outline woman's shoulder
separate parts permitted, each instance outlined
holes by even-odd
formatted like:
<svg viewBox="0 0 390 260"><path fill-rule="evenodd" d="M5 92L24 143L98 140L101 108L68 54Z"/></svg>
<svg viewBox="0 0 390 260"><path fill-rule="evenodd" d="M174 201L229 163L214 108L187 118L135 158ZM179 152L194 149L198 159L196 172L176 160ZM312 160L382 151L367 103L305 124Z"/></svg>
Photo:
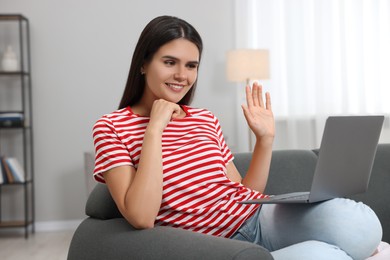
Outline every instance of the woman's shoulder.
<svg viewBox="0 0 390 260"><path fill-rule="evenodd" d="M191 117L195 117L204 116L213 118L215 117L213 113L207 109L205 108L200 108L184 105L182 107L188 115L193 116Z"/></svg>
<svg viewBox="0 0 390 260"><path fill-rule="evenodd" d="M103 115L95 122L95 126L104 124L105 125L112 125L114 122L123 120L124 118L128 118L132 116L133 113L129 109L128 107L124 107L126 108L119 109L109 113Z"/></svg>
<svg viewBox="0 0 390 260"><path fill-rule="evenodd" d="M100 119L109 119L114 120L118 118L127 117L134 115L128 106L124 108L118 109L109 113L103 115Z"/></svg>

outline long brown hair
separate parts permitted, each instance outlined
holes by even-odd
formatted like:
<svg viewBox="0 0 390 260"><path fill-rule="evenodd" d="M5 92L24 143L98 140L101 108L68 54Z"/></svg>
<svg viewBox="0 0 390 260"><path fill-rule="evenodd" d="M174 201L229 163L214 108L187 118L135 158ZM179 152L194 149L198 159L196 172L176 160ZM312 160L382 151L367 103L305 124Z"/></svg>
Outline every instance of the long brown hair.
<svg viewBox="0 0 390 260"><path fill-rule="evenodd" d="M141 98L143 94L145 85L145 79L144 75L141 75L141 67L151 61L154 55L161 46L173 40L181 38L187 39L196 45L199 51L199 58L201 57L203 46L201 37L194 27L187 22L179 18L171 16L161 16L155 18L147 24L141 34L133 54L132 60L131 64L125 89L119 105L119 109L136 104ZM197 81L196 79L191 89L188 92L178 103L179 104L188 105L192 101Z"/></svg>

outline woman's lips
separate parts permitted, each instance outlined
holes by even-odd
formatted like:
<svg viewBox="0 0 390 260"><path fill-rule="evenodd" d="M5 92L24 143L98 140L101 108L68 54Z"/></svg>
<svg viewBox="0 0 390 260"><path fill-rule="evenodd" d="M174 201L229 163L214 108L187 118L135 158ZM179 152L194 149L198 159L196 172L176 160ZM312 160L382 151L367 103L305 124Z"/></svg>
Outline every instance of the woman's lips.
<svg viewBox="0 0 390 260"><path fill-rule="evenodd" d="M177 84L170 83L166 83L167 86L172 90L176 92L179 92L186 86Z"/></svg>

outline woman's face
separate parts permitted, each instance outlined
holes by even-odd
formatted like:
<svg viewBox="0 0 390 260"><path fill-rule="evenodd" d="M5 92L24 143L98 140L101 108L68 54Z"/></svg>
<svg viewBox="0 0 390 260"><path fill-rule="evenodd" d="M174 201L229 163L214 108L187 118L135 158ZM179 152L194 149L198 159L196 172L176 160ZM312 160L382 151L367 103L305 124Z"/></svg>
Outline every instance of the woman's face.
<svg viewBox="0 0 390 260"><path fill-rule="evenodd" d="M183 98L193 85L197 78L199 59L199 51L195 44L183 38L179 38L171 41L160 47L153 57L151 61L143 66L142 70L145 74L145 89L142 97L143 101L152 104L155 99L163 99L170 102L177 103Z"/></svg>

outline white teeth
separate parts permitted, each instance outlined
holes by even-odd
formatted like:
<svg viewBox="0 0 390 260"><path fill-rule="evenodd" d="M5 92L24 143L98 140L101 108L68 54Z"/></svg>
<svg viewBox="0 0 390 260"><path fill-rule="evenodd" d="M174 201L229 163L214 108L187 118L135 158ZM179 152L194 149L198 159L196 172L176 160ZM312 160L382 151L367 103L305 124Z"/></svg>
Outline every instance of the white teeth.
<svg viewBox="0 0 390 260"><path fill-rule="evenodd" d="M183 86L171 84L168 84L169 87L176 89L182 89L183 87Z"/></svg>

